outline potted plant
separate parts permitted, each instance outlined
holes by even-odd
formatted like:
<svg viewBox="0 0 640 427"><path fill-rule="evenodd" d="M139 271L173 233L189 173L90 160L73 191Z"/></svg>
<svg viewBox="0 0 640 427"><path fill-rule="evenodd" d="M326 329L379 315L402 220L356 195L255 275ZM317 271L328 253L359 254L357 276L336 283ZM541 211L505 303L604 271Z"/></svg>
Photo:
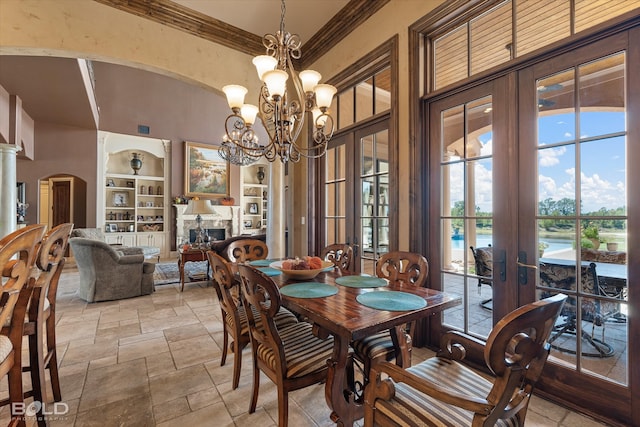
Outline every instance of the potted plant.
<svg viewBox="0 0 640 427"><path fill-rule="evenodd" d="M606 243L607 247L607 250L610 251L617 251L618 249L618 243L616 242L608 242Z"/></svg>
<svg viewBox="0 0 640 427"><path fill-rule="evenodd" d="M539 258L543 258L542 257L546 248L550 247L548 246L550 245L545 242L539 242L538 245L539 254Z"/></svg>
<svg viewBox="0 0 640 427"><path fill-rule="evenodd" d="M600 244L599 230L596 224L588 224L584 229L582 233L584 237L592 242L593 249L597 250L599 248Z"/></svg>

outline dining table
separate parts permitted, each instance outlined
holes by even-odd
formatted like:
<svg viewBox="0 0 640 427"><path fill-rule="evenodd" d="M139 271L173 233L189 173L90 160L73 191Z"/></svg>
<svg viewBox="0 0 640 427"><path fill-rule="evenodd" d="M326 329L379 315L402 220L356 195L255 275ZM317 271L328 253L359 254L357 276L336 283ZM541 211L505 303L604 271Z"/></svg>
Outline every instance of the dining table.
<svg viewBox="0 0 640 427"><path fill-rule="evenodd" d="M333 335L333 350L331 358L327 361L328 373L325 385L325 400L332 411L331 418L338 426L352 426L354 422L364 416L364 404L357 392L349 387L348 373L352 366L350 362L350 346L352 342L382 331L389 330L394 341L400 346L405 357L409 356L407 349L409 345L405 339L405 327L408 323L437 314L448 308L461 304L461 297L427 288L416 288L391 284L386 280L363 275L354 275L346 280L350 273L345 273L336 268L331 268L322 272L312 279L306 280L293 280L285 275L272 272L271 277L280 288L283 305L314 325L314 334L322 339ZM382 307L376 307L380 296L384 297ZM406 297L410 297L411 304L403 305ZM330 291L328 293L314 292L321 289ZM384 305L386 299L388 306Z"/></svg>

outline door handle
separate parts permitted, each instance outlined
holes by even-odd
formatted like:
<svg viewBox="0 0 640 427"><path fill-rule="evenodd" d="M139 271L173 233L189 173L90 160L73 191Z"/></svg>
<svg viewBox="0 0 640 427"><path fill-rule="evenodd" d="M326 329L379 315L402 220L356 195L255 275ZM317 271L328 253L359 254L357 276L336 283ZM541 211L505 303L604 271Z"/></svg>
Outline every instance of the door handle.
<svg viewBox="0 0 640 427"><path fill-rule="evenodd" d="M505 250L494 250L495 255L493 263L495 268L497 264L497 270L501 281L506 281L506 257Z"/></svg>
<svg viewBox="0 0 640 427"><path fill-rule="evenodd" d="M518 256L516 263L518 266L518 278L519 284L524 285L528 283L527 273L527 269L537 270L539 268L535 265L527 264L527 256L525 251L519 251Z"/></svg>

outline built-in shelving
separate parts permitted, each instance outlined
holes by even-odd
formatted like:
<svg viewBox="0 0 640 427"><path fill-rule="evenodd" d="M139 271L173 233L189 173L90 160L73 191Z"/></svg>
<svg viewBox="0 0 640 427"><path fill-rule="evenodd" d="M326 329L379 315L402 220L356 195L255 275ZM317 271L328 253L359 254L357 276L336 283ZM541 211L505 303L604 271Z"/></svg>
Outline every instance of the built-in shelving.
<svg viewBox="0 0 640 427"><path fill-rule="evenodd" d="M169 255L168 241L170 209L168 165L170 141L102 132L100 140L103 144L101 152L103 157L101 174L104 178L99 189L103 203L98 209L96 223L103 228L108 243L117 243L129 246L152 246L160 248L162 255ZM131 159L136 152L142 159L142 166L136 174L131 167Z"/></svg>
<svg viewBox="0 0 640 427"><path fill-rule="evenodd" d="M262 233L266 230L268 210L267 209L267 202L269 189L267 184L268 180L268 165L264 164L256 164L243 167L242 174L243 180L242 187L241 208L243 213L242 220L243 233L255 234ZM259 171L263 172L262 180L259 179Z"/></svg>

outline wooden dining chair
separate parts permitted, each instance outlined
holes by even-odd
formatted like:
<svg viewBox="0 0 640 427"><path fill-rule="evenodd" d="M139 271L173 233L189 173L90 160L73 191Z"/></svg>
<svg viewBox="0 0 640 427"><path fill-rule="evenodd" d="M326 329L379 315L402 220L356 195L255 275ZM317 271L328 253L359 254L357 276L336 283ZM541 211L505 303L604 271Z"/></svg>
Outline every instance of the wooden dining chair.
<svg viewBox="0 0 640 427"><path fill-rule="evenodd" d="M405 334L404 339L400 339L395 343L389 330L378 333L352 343L355 358L363 364L364 386L368 381L371 366L374 361L383 360L389 361L395 359L398 365L404 367L411 366L411 349L412 341L415 330L415 321L405 328L400 328L401 333ZM424 256L416 253L399 251L384 253L378 260L376 266L376 275L398 286L415 288L422 287L426 284L429 268L428 262Z"/></svg>
<svg viewBox="0 0 640 427"><path fill-rule="evenodd" d="M207 255L212 271L213 284L217 294L221 311L221 315L223 326L223 346L220 366L225 366L229 346L229 335L232 341L231 345L234 358L232 389L237 389L239 382L242 359L242 350L250 341L249 329L245 307L241 302L239 296L239 287L226 260L219 255L212 251L208 251ZM274 322L279 329L298 322L297 316L282 307L274 316ZM260 313L253 312L257 322L261 324Z"/></svg>
<svg viewBox="0 0 640 427"><path fill-rule="evenodd" d="M242 263L255 260L266 259L268 255L268 247L264 241L256 239L247 238L234 241L229 244L227 248L227 259L232 262Z"/></svg>
<svg viewBox="0 0 640 427"><path fill-rule="evenodd" d="M503 318L494 326L486 342L457 331L448 332L441 339L441 349L437 355L405 370L388 362L381 361L372 366L370 383L365 390L365 426L429 425L452 426L524 426L529 401L550 352L549 338L567 297L563 293L520 307ZM495 378L488 379L464 364L472 355L484 361Z"/></svg>
<svg viewBox="0 0 640 427"><path fill-rule="evenodd" d="M20 404L24 405L22 378L22 341L25 317L34 281L32 271L36 258L38 249L47 226L38 224L25 227L6 236L0 240L0 266L2 297L0 301L0 325L7 325L0 334L0 378L8 377L9 398L3 403L11 404L11 425L24 425L25 421L22 415L14 411Z"/></svg>
<svg viewBox="0 0 640 427"><path fill-rule="evenodd" d="M73 227L72 223L65 223L57 226L46 233L40 246L36 260L36 278L30 300L27 316L24 327L24 336L28 336L29 352L29 366L23 367L23 371L30 371L32 389L24 391L24 398L33 397L36 402L49 402L46 393L46 381L45 372L48 368L53 394L53 400L58 403L62 398L58 371L56 347L55 324L56 320L55 311L57 290L60 276L64 267L65 260L64 256ZM46 422L43 416L41 406L37 413L38 426L46 426Z"/></svg>
<svg viewBox="0 0 640 427"><path fill-rule="evenodd" d="M320 258L327 261L330 261L343 272L349 272L353 258L353 249L349 244L336 243L335 244L331 244L323 248L321 252Z"/></svg>
<svg viewBox="0 0 640 427"><path fill-rule="evenodd" d="M253 372L253 392L249 409L249 413L255 412L259 389L260 371L264 372L278 388L278 427L286 427L288 423L288 392L326 381L328 368L327 361L332 355L333 337L322 339L315 336L312 331L312 325L304 321L281 328L277 327L274 318L281 308L282 302L278 286L267 276L251 266L240 264L239 268L241 280L241 289L245 301L251 308L247 313L252 346ZM253 312L258 312L262 320L259 324Z"/></svg>

